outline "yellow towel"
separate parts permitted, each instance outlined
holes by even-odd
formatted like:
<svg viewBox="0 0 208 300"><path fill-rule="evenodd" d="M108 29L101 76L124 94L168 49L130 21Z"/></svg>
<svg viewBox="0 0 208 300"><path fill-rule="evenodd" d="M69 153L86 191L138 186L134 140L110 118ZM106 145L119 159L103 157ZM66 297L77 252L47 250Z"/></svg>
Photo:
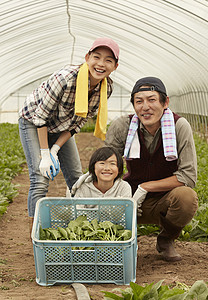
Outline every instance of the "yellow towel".
<svg viewBox="0 0 208 300"><path fill-rule="evenodd" d="M80 69L77 76L76 86L75 105L75 115L85 118L87 116L88 110L88 67L87 63L84 63L80 68Z"/></svg>
<svg viewBox="0 0 208 300"><path fill-rule="evenodd" d="M84 118L87 116L88 110L88 67L87 63L84 63L80 68L79 72L78 73L76 85L75 106L75 115L80 116ZM97 119L95 128L94 133L95 136L102 139L103 140L105 140L106 129L107 125L107 80L105 77L102 81L101 85L100 94L100 102L99 106Z"/></svg>
<svg viewBox="0 0 208 300"><path fill-rule="evenodd" d="M98 112L95 129L94 132L94 136L95 136L103 140L105 140L106 131L107 123L107 80L105 77L102 81L100 92L100 100Z"/></svg>

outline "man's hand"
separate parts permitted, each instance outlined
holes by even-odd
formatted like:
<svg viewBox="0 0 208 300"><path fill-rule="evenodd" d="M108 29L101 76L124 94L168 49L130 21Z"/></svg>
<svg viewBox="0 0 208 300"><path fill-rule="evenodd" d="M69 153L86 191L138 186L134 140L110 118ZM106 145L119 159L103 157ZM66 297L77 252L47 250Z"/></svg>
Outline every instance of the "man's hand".
<svg viewBox="0 0 208 300"><path fill-rule="evenodd" d="M51 159L50 150L48 149L40 149L41 153L41 159L39 167L40 171L41 174L45 177L49 179L49 177L52 181L56 175L56 169L54 165L52 160Z"/></svg>
<svg viewBox="0 0 208 300"><path fill-rule="evenodd" d="M147 193L147 191L145 190L139 185L133 196L133 199L137 201L137 215L140 216L142 215L142 211L141 208L140 208L143 202L146 197Z"/></svg>
<svg viewBox="0 0 208 300"><path fill-rule="evenodd" d="M142 209L137 206L137 216L140 217L142 216Z"/></svg>
<svg viewBox="0 0 208 300"><path fill-rule="evenodd" d="M60 165L59 160L57 154L60 148L57 144L54 144L51 149L50 152L50 156L55 168L56 172L55 176L54 176L55 178L56 174L57 176L60 170Z"/></svg>

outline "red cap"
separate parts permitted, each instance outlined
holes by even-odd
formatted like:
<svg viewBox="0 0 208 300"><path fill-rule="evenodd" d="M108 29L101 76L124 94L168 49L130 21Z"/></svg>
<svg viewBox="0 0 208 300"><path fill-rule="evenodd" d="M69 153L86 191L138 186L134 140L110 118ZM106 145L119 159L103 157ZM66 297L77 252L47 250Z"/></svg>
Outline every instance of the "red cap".
<svg viewBox="0 0 208 300"><path fill-rule="evenodd" d="M92 46L89 51L93 51L96 48L101 46L105 46L109 48L113 53L116 59L119 59L119 47L117 43L111 39L106 37L102 38L99 38L95 40Z"/></svg>

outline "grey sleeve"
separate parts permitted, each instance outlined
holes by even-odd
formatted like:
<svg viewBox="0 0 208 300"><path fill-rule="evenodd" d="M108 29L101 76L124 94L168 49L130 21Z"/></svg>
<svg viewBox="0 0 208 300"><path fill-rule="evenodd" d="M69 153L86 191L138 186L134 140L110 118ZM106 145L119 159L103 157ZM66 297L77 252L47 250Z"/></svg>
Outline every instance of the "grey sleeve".
<svg viewBox="0 0 208 300"><path fill-rule="evenodd" d="M132 196L132 191L131 187L128 182L122 180L121 188L120 192L120 196L125 197L131 198Z"/></svg>
<svg viewBox="0 0 208 300"><path fill-rule="evenodd" d="M129 127L130 121L129 116L127 115L124 116L120 117L113 121L109 127L106 136L105 145L111 147L109 146L113 147L118 150L123 157L125 145Z"/></svg>
<svg viewBox="0 0 208 300"><path fill-rule="evenodd" d="M195 186L197 178L197 159L194 140L191 127L187 120L185 118L181 117L176 123L176 137L177 141L178 161L178 170L174 173L179 181L192 188Z"/></svg>
<svg viewBox="0 0 208 300"><path fill-rule="evenodd" d="M86 196L86 192L85 194L86 190L83 186L83 183L76 191L75 195L73 196L76 198L85 198Z"/></svg>

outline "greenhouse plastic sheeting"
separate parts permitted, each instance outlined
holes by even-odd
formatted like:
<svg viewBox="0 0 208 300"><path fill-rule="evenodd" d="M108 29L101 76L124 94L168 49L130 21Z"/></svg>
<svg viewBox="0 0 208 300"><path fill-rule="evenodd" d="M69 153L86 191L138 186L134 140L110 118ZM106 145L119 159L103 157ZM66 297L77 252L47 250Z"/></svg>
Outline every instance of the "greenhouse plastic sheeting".
<svg viewBox="0 0 208 300"><path fill-rule="evenodd" d="M1 0L0 7L1 44L0 51L0 108L10 95L23 87L49 75L67 63L77 64L83 62L85 55L95 38L105 36L113 38L120 45L120 56L119 67L112 75L113 80L125 90L130 91L136 80L144 76L158 76L166 83L169 95L176 99L178 95L200 92L203 97L205 114L207 114L208 42L208 0L176 0L172 1L160 0L98 0L94 1L86 0L57 1L53 0L37 1L17 0L9 1Z"/></svg>

